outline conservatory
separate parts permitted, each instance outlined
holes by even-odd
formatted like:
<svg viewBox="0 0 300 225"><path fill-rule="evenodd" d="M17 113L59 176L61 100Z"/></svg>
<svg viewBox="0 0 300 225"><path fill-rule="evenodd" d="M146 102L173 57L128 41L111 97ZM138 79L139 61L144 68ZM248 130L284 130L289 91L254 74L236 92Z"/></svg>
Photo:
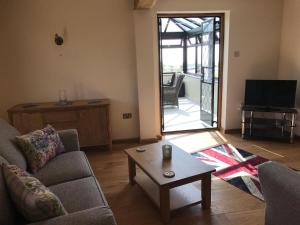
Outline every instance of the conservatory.
<svg viewBox="0 0 300 225"><path fill-rule="evenodd" d="M162 132L181 131L214 128L219 127L219 110L221 67L220 57L222 53L222 15L208 16L192 16L182 17L166 15L162 15L158 17L159 32L160 64L161 112Z"/></svg>

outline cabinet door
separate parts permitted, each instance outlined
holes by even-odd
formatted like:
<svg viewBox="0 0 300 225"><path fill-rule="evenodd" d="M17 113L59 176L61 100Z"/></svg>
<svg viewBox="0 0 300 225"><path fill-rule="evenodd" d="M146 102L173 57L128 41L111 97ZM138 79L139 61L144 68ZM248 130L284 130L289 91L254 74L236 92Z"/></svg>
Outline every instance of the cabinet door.
<svg viewBox="0 0 300 225"><path fill-rule="evenodd" d="M105 145L109 144L109 120L108 116L107 109L106 107L96 107L94 108L84 109L80 110L79 115L79 130L78 128L80 142L82 147L90 146Z"/></svg>
<svg viewBox="0 0 300 225"><path fill-rule="evenodd" d="M43 118L41 113L14 113L12 117L13 125L13 126L19 130L21 134L25 134L33 131L39 129L43 128Z"/></svg>

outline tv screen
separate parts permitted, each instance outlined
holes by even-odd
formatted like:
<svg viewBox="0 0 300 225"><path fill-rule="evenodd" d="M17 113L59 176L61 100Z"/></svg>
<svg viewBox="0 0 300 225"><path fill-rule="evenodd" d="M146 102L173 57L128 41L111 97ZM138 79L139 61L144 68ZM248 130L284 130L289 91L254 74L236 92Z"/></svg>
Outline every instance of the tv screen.
<svg viewBox="0 0 300 225"><path fill-rule="evenodd" d="M295 108L295 101L297 82L296 80L246 80L245 97L244 104L250 106L272 107L285 108Z"/></svg>

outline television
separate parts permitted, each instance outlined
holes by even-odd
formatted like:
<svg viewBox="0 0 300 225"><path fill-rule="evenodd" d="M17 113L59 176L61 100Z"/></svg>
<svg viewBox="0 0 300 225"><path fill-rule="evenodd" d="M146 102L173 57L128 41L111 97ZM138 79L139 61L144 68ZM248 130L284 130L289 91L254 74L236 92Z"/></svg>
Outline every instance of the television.
<svg viewBox="0 0 300 225"><path fill-rule="evenodd" d="M296 80L246 80L245 96L244 103L247 106L252 106L272 108L295 108L295 101L297 82Z"/></svg>

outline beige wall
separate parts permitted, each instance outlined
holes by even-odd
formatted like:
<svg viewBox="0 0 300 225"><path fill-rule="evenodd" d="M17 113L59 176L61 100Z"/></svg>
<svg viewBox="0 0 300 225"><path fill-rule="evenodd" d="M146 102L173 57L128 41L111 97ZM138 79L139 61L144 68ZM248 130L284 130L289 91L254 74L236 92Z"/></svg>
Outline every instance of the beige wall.
<svg viewBox="0 0 300 225"><path fill-rule="evenodd" d="M282 9L282 0L254 0L250 1L230 0L160 0L153 10L132 11L132 0L127 1L121 0L78 0L74 1L66 0L53 0L49 1L31 0L0 0L0 117L6 117L6 109L15 104L24 102L47 101L58 100L58 89L67 89L69 99L108 97L112 99L112 126L114 139L136 137L140 135L142 139L152 138L160 132L158 61L156 17L157 12L206 12L219 11L226 12L226 42L224 71L223 104L222 126L227 129L240 127L240 112L238 108L243 99L244 83L245 78L275 78L277 73L279 52ZM54 46L53 37L56 32L65 34L65 44L61 47ZM122 120L122 112L133 112L133 120ZM240 58L234 58L232 54L236 50L240 51Z"/></svg>
<svg viewBox="0 0 300 225"><path fill-rule="evenodd" d="M16 44L17 38L15 34L12 21L9 18L11 17L7 6L9 2L8 0L0 0L0 104L0 118L7 118L6 110L16 101L16 97L17 93L23 92L16 85L17 81L16 80L16 76L14 79L14 72L18 69L14 66L17 62L17 54L18 44Z"/></svg>
<svg viewBox="0 0 300 225"><path fill-rule="evenodd" d="M78 0L74 1L66 0L53 0L49 1L31 0L0 0L0 104L0 117L6 117L7 108L17 103L47 101L57 101L59 89L66 89L70 100L107 97L112 100L111 114L112 118L112 133L114 139L130 138L139 136L139 124L134 35L133 8L131 1L117 0ZM61 48L55 45L53 40L55 32L65 35L65 43ZM122 120L122 112L130 112L134 114L132 120Z"/></svg>
<svg viewBox="0 0 300 225"><path fill-rule="evenodd" d="M300 38L299 40L300 34L300 13L299 15L300 7L300 0L285 0L284 3L283 19L282 28L280 56L279 71L278 76L279 74L279 79L293 79L298 80L298 88L296 101L296 105L299 111L300 109ZM297 134L300 135L300 131L299 127L300 123L299 116L297 122L298 126L297 130Z"/></svg>
<svg viewBox="0 0 300 225"><path fill-rule="evenodd" d="M156 134L157 135L161 133L157 131L157 124L159 124L159 117L155 114L157 113L156 104L156 89L159 85L156 82L156 77L154 77L155 71L154 53L153 50L154 36L152 32L154 28L152 27L154 26L152 22L151 11L147 10L140 11L134 11L135 27L136 53L136 60L137 72L140 76L137 77L138 83L139 116L140 120L140 139L148 139L155 138Z"/></svg>
<svg viewBox="0 0 300 225"><path fill-rule="evenodd" d="M140 55L146 52L150 58L152 52L154 59L143 58L139 58L137 62L138 72L139 86L139 90L144 90L143 93L139 93L139 103L144 102L150 102L146 105L140 105L140 111L145 112L146 118L151 124L155 123L155 130L152 124L151 131L147 137L153 136L159 132L159 113L155 113L159 108L159 99L154 89L155 80L158 80L158 69L153 71L153 64L158 63L158 54L154 51L158 48L150 49L157 45L157 41L156 16L158 12L164 12L168 13L173 12L179 13L186 12L226 12L226 41L226 48L225 60L224 73L223 102L222 126L226 129L240 128L240 112L239 107L243 100L245 79L250 78L255 78L274 79L277 77L281 28L282 10L282 0L254 0L250 1L230 0L213 0L209 1L205 0L160 0L153 10L149 11L139 12L135 17L136 48ZM240 51L240 57L236 58L232 55L236 50ZM149 126L145 127L140 126L141 133L145 129L151 130ZM151 78L152 82L145 82ZM148 27L147 31L142 27Z"/></svg>

